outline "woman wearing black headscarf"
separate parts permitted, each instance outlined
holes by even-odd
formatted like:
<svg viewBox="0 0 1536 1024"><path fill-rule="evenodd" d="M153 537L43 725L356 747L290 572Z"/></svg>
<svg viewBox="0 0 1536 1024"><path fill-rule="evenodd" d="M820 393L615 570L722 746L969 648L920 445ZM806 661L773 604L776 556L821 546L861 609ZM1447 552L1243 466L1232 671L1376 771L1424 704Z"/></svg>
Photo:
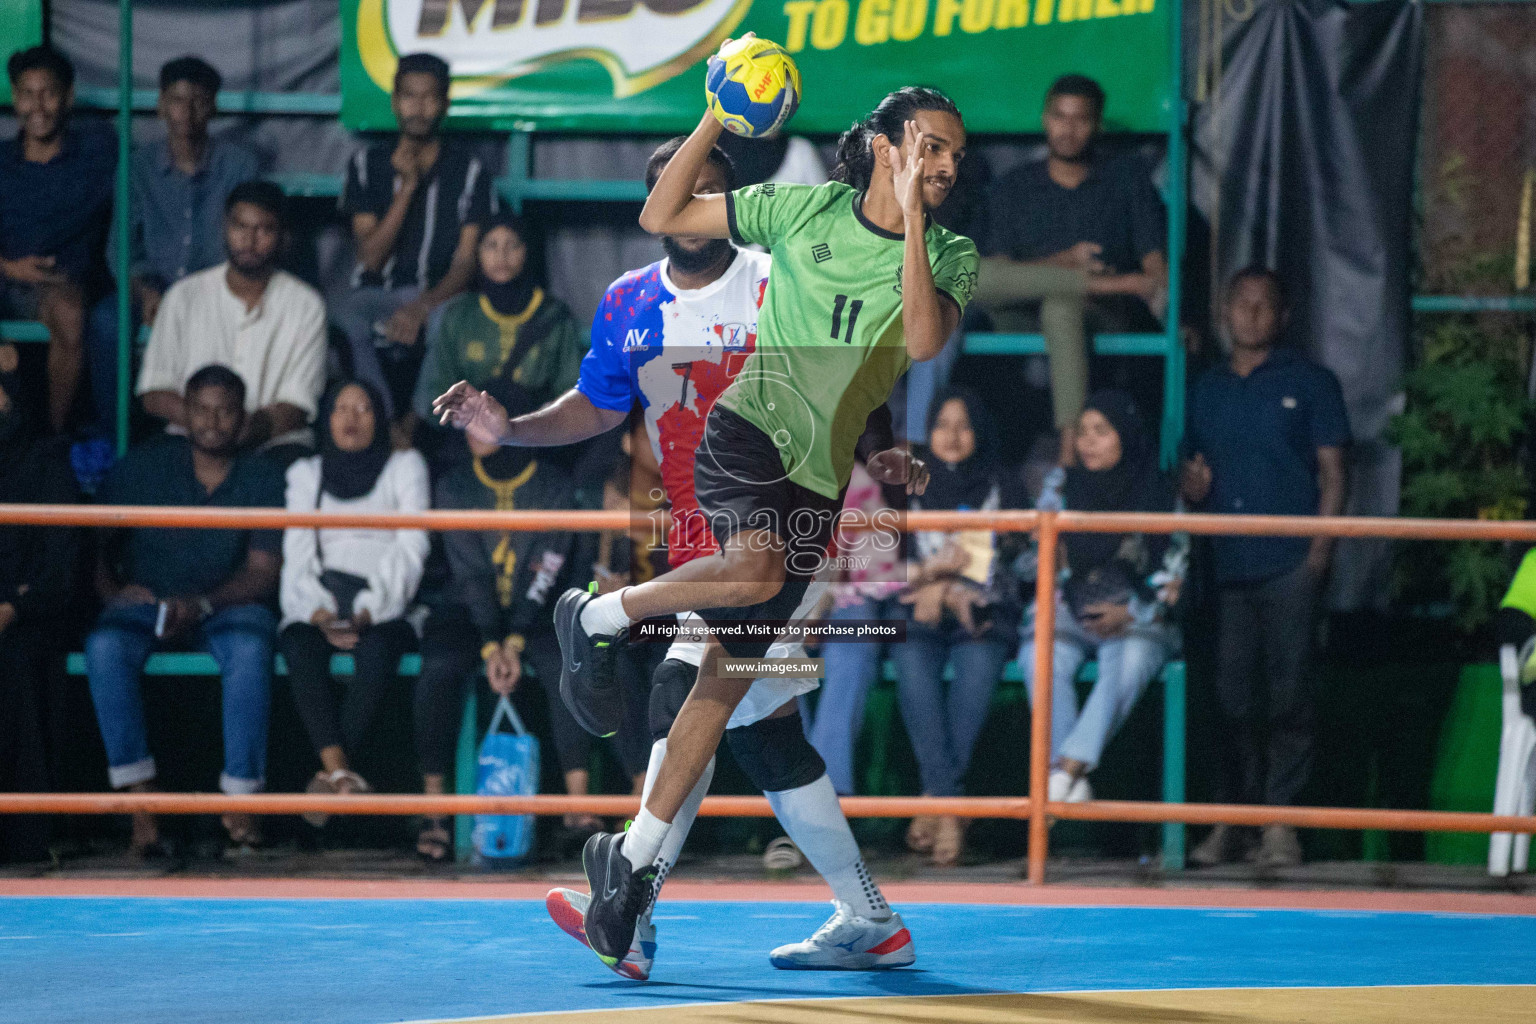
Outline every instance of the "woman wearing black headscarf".
<svg viewBox="0 0 1536 1024"><path fill-rule="evenodd" d="M352 770L351 761L368 730L383 693L396 678L400 656L415 645L416 635L404 617L421 581L429 544L426 531L346 528L290 528L285 531L280 597L284 625L278 642L287 662L295 702L322 767L309 786L310 793L366 792L367 783ZM321 454L295 462L287 471L287 511L416 512L431 507L426 463L416 450L393 452L381 397L370 384L354 379L334 386L323 401L317 427L321 437ZM339 714L329 667L332 653L352 653L356 672L347 683ZM315 825L325 822L322 816L307 816Z"/></svg>
<svg viewBox="0 0 1536 1024"><path fill-rule="evenodd" d="M924 796L959 796L976 739L985 722L993 693L1011 652L1020 611L1009 596L1014 589L999 579L994 535L988 530L955 533L918 532L912 536L914 558L908 574L909 588L897 599L912 610L906 641L893 650L899 670L898 695L903 717L918 762ZM911 503L925 510L983 510L1001 507L995 435L988 412L974 394L956 389L941 394L931 407L928 437L929 483L921 499ZM935 864L954 865L963 851L964 830L958 817L915 818L906 838L911 849L930 853ZM953 665L952 681L944 683L945 666Z"/></svg>
<svg viewBox="0 0 1536 1024"><path fill-rule="evenodd" d="M1104 748L1125 721L1143 691L1176 649L1179 637L1168 617L1177 600L1187 564L1187 535L1073 533L1063 539L1064 584L1059 588L1053 668L1051 800L1078 802L1093 799L1086 775L1096 767ZM1090 397L1076 424L1076 466L1051 474L1037 507L1097 512L1171 512L1177 497L1172 482L1158 467L1156 453L1129 393L1105 389ZM1084 661L1096 655L1099 665L1095 687L1079 709L1074 682ZM1033 695L1033 607L1018 660Z"/></svg>
<svg viewBox="0 0 1536 1024"><path fill-rule="evenodd" d="M52 788L44 724L47 719L44 660L62 639L56 626L68 603L78 547L76 530L64 527L0 526L0 738L0 791L45 791ZM0 501L11 503L73 503L78 497L65 444L41 437L40 422L22 402L15 347L0 344ZM47 819L0 815L0 861L46 859L48 826Z"/></svg>
<svg viewBox="0 0 1536 1024"><path fill-rule="evenodd" d="M478 277L473 289L447 302L429 332L426 351L413 397L413 411L430 425L437 421L430 411L433 400L461 379L483 390L492 380L504 377L528 392L534 409L548 403L575 385L587 344L568 307L537 284L530 262L530 240L527 226L511 211L501 211L485 224L478 247ZM457 454L464 446L456 441L444 447Z"/></svg>

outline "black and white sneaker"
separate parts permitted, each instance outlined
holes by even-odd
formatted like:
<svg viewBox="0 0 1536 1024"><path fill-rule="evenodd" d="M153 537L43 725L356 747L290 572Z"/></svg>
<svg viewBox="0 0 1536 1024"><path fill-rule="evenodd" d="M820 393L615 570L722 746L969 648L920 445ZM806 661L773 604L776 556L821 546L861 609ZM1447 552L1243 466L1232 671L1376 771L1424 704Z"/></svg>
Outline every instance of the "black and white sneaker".
<svg viewBox="0 0 1536 1024"><path fill-rule="evenodd" d="M621 851L624 833L601 833L589 839L583 850L582 860L591 895L585 913L583 929L588 945L609 968L617 971L630 952L639 919L650 903L656 871L652 863L635 870Z"/></svg>
<svg viewBox="0 0 1536 1024"><path fill-rule="evenodd" d="M581 624L581 614L588 602L596 599L596 595L572 587L560 597L555 607L554 624L562 655L560 694L563 702L580 726L595 737L614 736L620 723L623 704L614 667L618 648L625 640L625 634L610 636L589 634Z"/></svg>

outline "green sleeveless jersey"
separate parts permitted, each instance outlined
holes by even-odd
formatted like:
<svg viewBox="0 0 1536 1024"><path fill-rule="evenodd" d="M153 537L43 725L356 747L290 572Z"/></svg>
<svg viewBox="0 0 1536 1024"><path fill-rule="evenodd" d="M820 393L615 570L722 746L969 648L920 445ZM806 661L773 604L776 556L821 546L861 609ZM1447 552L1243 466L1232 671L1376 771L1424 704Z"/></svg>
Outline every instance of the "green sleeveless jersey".
<svg viewBox="0 0 1536 1024"><path fill-rule="evenodd" d="M855 446L870 413L887 400L896 381L909 365L901 322L904 236L881 229L863 217L860 192L842 182L811 186L769 182L726 195L729 229L735 242L761 244L772 252L772 268L758 319L755 350L718 402L763 430L777 445L790 481L834 499L848 483L855 458ZM973 241L930 222L925 240L935 284L963 310L974 289L980 259Z"/></svg>

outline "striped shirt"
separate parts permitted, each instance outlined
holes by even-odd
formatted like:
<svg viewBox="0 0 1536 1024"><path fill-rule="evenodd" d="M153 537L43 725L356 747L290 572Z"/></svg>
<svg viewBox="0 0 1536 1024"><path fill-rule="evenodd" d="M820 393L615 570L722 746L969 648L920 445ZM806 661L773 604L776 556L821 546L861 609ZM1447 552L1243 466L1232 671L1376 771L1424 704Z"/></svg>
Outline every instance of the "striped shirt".
<svg viewBox="0 0 1536 1024"><path fill-rule="evenodd" d="M417 186L389 258L378 273L366 271L360 264L353 270L352 287L368 286L392 289L403 287L432 288L448 271L464 225L482 225L496 208L489 172L481 160L449 140L443 140L437 162ZM341 214L350 220L356 214L367 213L383 219L401 183L390 162L396 144L393 140L357 151L349 162L346 183L339 203Z"/></svg>

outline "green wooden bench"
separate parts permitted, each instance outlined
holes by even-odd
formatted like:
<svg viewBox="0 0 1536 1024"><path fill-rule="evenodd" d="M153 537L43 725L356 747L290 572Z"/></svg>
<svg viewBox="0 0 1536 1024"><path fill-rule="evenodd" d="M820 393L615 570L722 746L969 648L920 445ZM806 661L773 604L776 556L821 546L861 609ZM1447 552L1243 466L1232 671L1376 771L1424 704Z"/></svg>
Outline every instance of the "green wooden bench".
<svg viewBox="0 0 1536 1024"><path fill-rule="evenodd" d="M1185 775L1186 672L1183 661L1170 661L1159 676L1164 687L1163 771L1162 792L1164 802L1183 803L1185 799ZM478 688L471 688L464 706L456 755L455 792L463 795L475 792L478 745ZM217 666L210 654L198 652L161 652L150 655L144 674L156 676L217 676ZM1163 827L1162 859L1165 870L1183 870L1185 857L1185 829L1182 824L1166 823ZM469 816L457 816L455 824L455 851L461 862L470 856L472 821ZM355 672L352 655L337 654L332 657L331 674L345 677ZM401 676L414 677L422 671L420 654L403 655L399 668ZM72 676L86 675L85 654L77 652L67 655L66 670ZM1006 665L1002 682L1022 686L1022 674L1016 661ZM897 675L894 663L888 660L883 667L883 681L893 684ZM1097 665L1091 662L1085 665L1080 678L1089 682L1096 677ZM274 674L281 676L288 674L282 655L274 656Z"/></svg>

